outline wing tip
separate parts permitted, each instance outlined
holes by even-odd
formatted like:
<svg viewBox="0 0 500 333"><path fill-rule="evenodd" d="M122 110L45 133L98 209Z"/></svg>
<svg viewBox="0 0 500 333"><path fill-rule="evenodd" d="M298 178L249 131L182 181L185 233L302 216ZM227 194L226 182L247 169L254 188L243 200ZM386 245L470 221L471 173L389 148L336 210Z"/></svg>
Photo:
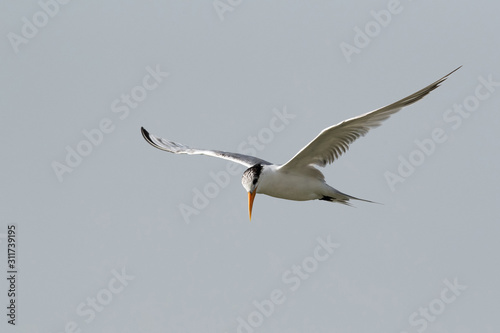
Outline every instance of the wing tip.
<svg viewBox="0 0 500 333"><path fill-rule="evenodd" d="M143 127L141 127L141 133L143 137L146 141L147 142L154 147L159 149L164 150L164 149L157 144L153 139L152 135Z"/></svg>
<svg viewBox="0 0 500 333"><path fill-rule="evenodd" d="M141 133L145 140L149 142L150 143L151 143L151 139L150 134L145 128L141 126Z"/></svg>
<svg viewBox="0 0 500 333"><path fill-rule="evenodd" d="M448 76L455 72L456 71L463 67L463 65L461 65L459 66L447 75Z"/></svg>
<svg viewBox="0 0 500 333"><path fill-rule="evenodd" d="M397 102L403 102L403 107L405 107L414 103L420 100L439 87L443 82L447 80L449 76L458 70L463 66L461 65L455 69L447 74L428 86L413 94Z"/></svg>
<svg viewBox="0 0 500 333"><path fill-rule="evenodd" d="M443 82L452 74L464 66L462 65L461 65L455 69L441 78L441 79L436 82L436 87L438 86Z"/></svg>

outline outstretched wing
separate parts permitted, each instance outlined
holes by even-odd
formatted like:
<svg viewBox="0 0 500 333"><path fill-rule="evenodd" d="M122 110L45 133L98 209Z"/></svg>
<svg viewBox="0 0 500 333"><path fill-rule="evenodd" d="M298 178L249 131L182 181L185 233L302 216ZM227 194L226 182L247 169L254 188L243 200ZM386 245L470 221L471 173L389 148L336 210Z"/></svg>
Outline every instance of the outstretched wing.
<svg viewBox="0 0 500 333"><path fill-rule="evenodd" d="M280 168L283 170L289 170L310 165L317 165L323 167L327 164L330 164L348 150L350 144L362 136L366 135L370 129L380 126L382 122L403 108L418 101L435 89L450 75L461 67L461 66L433 83L409 96L389 105L359 116L344 121L338 124L325 129L313 140L295 155L295 156Z"/></svg>
<svg viewBox="0 0 500 333"><path fill-rule="evenodd" d="M241 164L247 167L250 167L257 164L269 165L271 163L255 157L242 154L213 150L196 149L152 135L141 126L141 132L145 140L154 147L165 151L177 154L201 155L205 155L224 159Z"/></svg>

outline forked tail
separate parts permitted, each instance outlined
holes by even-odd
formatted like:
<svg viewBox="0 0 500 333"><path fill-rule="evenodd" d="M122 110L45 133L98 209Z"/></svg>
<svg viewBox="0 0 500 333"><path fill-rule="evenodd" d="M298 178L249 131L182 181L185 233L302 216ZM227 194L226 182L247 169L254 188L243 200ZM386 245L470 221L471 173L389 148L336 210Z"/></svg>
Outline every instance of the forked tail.
<svg viewBox="0 0 500 333"><path fill-rule="evenodd" d="M318 200L321 200L340 203L345 205L352 206L352 204L348 201L351 200L355 200L367 202L376 204L380 204L380 203L364 199L363 199L348 195L337 190L329 186L330 190L330 192L328 195L324 195L324 196Z"/></svg>

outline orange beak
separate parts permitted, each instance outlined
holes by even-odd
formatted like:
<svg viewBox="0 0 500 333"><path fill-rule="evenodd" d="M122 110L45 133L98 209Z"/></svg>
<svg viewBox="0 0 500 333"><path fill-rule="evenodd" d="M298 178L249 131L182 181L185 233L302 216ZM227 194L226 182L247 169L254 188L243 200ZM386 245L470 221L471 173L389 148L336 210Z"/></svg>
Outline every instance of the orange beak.
<svg viewBox="0 0 500 333"><path fill-rule="evenodd" d="M252 210L253 204L255 197L256 193L256 189L251 193L252 192L248 192L248 204L249 214L249 218L251 221L252 214Z"/></svg>

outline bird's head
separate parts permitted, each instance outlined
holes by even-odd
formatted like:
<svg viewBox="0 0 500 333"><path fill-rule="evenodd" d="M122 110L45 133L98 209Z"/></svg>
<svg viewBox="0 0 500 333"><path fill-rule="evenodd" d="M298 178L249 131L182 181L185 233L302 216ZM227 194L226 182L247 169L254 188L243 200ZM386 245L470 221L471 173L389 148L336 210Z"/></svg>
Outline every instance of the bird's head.
<svg viewBox="0 0 500 333"><path fill-rule="evenodd" d="M247 169L243 174L242 179L242 184L248 193L248 201L249 217L251 221L253 203L255 196L257 192L257 188L259 184L259 178L261 174L263 166L261 164L257 164Z"/></svg>

